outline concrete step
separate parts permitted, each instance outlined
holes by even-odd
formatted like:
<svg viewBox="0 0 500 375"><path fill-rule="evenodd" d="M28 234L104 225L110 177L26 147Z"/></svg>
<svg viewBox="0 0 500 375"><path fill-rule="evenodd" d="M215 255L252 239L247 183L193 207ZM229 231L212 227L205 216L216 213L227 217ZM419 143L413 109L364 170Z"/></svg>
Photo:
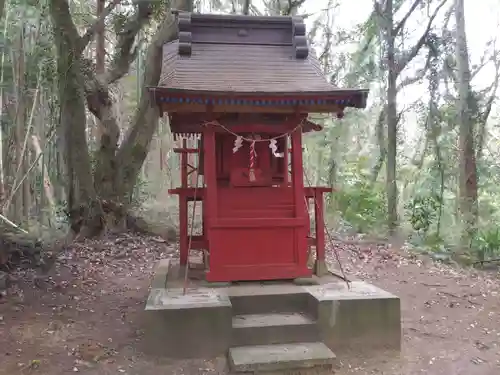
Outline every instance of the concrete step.
<svg viewBox="0 0 500 375"><path fill-rule="evenodd" d="M250 314L234 316L232 322L232 343L234 346L279 344L303 342L312 342L320 340L319 331L315 321L311 318L301 313L270 313L266 314Z"/></svg>
<svg viewBox="0 0 500 375"><path fill-rule="evenodd" d="M312 302L311 295L305 291L302 287L293 285L269 285L265 286L256 286L241 287L231 290L229 295L233 310L233 315L252 314L274 313L283 312L309 312Z"/></svg>
<svg viewBox="0 0 500 375"><path fill-rule="evenodd" d="M337 367L337 362L335 354L324 344L320 342L303 343L234 347L229 350L228 358L231 371L235 372L258 373L270 373L279 371L302 370L315 370L316 373L322 370L326 373L330 373Z"/></svg>

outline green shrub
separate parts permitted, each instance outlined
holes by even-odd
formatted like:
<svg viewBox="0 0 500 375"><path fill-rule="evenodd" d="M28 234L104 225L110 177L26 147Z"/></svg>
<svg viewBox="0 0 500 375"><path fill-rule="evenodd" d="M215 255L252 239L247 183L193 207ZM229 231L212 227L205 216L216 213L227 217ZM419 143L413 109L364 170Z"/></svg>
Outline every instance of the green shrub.
<svg viewBox="0 0 500 375"><path fill-rule="evenodd" d="M386 212L384 193L379 189L368 182L360 181L356 181L351 185L343 188L335 194L335 198L336 208L345 220L359 233L365 233L381 225L385 224Z"/></svg>

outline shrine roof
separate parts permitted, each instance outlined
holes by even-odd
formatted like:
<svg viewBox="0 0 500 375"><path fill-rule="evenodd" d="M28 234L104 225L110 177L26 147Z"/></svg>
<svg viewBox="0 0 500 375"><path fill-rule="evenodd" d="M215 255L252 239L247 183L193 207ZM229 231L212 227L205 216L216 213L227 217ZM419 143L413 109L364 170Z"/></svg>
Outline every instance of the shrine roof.
<svg viewBox="0 0 500 375"><path fill-rule="evenodd" d="M266 17L231 15L217 15L186 13L179 13L178 18L179 39L164 45L162 69L158 87L151 89L157 97L169 94L180 94L223 95L282 96L336 98L343 101L338 103L346 107L365 108L368 91L363 89L339 89L330 84L322 72L319 62L308 46L304 23L302 19L295 17Z"/></svg>

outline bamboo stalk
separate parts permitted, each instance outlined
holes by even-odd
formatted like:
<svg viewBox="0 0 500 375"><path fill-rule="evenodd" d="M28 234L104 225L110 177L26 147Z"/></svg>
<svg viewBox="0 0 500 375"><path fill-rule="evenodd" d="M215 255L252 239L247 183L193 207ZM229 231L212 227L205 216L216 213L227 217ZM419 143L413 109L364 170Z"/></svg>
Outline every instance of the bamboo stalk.
<svg viewBox="0 0 500 375"><path fill-rule="evenodd" d="M17 161L17 167L13 184L14 187L20 177L22 166L23 165L27 149L27 146L30 133L33 127L33 122L34 114L41 82L41 72L42 70L41 67L37 79L37 85L34 96L28 124L28 128L26 131L23 143L23 147L20 156L20 160ZM12 189L7 199L4 204L3 208L3 212L6 212L9 208L15 193L17 190ZM23 182L26 178L26 173L24 177Z"/></svg>
<svg viewBox="0 0 500 375"><path fill-rule="evenodd" d="M29 169L19 182L12 190L12 196L14 196L19 189L27 178L33 169L34 169L43 153L44 153L45 149L50 142L50 141L54 136L56 132L54 130L48 139L46 143L45 143L43 151L36 157L34 162L30 165Z"/></svg>
<svg viewBox="0 0 500 375"><path fill-rule="evenodd" d="M4 76L5 58L6 54L4 49L2 52L0 67L0 118L4 117L3 116L4 102L3 104L4 94ZM3 199L5 192L5 184L4 186L5 180L3 162L3 135L1 130L0 133L0 189L1 198ZM5 39L7 37L7 29L10 13L9 3L7 0L5 4L6 10L6 15L3 33Z"/></svg>

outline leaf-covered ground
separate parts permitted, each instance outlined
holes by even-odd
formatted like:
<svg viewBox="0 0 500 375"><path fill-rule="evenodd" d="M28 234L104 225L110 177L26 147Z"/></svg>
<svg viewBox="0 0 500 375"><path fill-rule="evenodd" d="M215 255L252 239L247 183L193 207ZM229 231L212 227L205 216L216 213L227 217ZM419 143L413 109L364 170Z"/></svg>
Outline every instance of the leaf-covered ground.
<svg viewBox="0 0 500 375"><path fill-rule="evenodd" d="M33 271L16 272L13 284L0 299L0 375L8 375L33 373L56 375L69 373L150 375L165 374L225 374L225 360L204 361L200 360L174 361L146 356L140 349L147 338L142 331L142 313L154 264L160 258L177 256L176 249L158 238L130 235L123 235L103 240L76 244L61 254L49 276L42 276ZM348 274L366 280L400 296L402 300L404 337L401 357L397 359L379 354L370 358L343 357L340 374L435 375L495 375L500 373L500 295L498 275L459 269L411 256L400 249L392 250L388 246L371 244L360 245L338 242L336 246ZM333 263L334 255L331 251L329 255Z"/></svg>

